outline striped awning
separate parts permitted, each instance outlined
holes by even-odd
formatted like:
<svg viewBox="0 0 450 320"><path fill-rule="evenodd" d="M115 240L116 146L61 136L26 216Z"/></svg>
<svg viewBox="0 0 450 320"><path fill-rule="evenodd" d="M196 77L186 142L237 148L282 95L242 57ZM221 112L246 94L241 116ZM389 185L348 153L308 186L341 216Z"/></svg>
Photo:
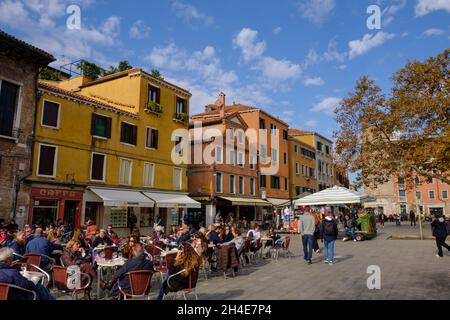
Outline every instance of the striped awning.
<svg viewBox="0 0 450 320"><path fill-rule="evenodd" d="M294 201L294 206L317 205L333 205L344 204L361 203L367 201L372 201L375 199L364 193L360 193L356 191L350 190L343 187L335 186Z"/></svg>

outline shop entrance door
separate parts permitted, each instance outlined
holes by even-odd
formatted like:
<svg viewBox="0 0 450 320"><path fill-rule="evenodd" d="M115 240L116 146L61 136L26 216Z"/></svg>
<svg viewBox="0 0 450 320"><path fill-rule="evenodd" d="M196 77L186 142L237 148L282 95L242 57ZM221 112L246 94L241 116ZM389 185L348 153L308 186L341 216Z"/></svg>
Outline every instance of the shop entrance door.
<svg viewBox="0 0 450 320"><path fill-rule="evenodd" d="M75 226L75 222L76 210L78 203L78 201L65 201L64 219L63 221L64 225L71 227L71 230L74 230Z"/></svg>

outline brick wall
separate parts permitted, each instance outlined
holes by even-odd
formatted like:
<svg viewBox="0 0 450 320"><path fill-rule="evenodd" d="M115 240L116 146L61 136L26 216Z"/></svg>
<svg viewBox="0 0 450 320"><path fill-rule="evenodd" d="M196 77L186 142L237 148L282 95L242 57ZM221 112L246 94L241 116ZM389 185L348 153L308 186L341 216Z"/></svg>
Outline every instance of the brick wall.
<svg viewBox="0 0 450 320"><path fill-rule="evenodd" d="M0 155L1 159L0 166L0 218L9 219L13 213L13 206L15 194L15 182L18 174L19 164L23 162L25 170L19 174L23 177L30 173L30 160L32 140L32 134L34 126L35 105L36 80L38 71L36 66L28 64L23 61L18 62L11 58L0 55L0 79L15 82L21 84L20 95L20 131L17 140L8 139L0 137ZM18 216L16 220L21 225L25 219L29 201L30 186L22 183L18 196L17 211L23 209L23 216Z"/></svg>

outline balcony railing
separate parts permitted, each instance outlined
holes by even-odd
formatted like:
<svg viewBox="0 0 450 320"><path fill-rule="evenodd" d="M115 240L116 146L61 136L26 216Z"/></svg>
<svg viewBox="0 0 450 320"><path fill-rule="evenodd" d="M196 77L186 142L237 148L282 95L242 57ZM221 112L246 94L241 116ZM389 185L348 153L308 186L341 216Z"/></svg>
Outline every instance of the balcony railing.
<svg viewBox="0 0 450 320"><path fill-rule="evenodd" d="M189 115L185 113L174 113L173 116L173 120L179 122L186 124L189 122Z"/></svg>
<svg viewBox="0 0 450 320"><path fill-rule="evenodd" d="M145 109L145 111L156 114L158 116L162 114L162 106L158 103L154 101L150 101Z"/></svg>

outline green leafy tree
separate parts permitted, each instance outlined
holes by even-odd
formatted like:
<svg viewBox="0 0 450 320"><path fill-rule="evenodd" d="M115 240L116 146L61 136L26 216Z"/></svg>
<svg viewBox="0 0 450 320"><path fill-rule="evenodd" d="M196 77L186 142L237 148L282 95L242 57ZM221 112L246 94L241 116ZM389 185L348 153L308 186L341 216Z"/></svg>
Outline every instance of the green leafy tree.
<svg viewBox="0 0 450 320"><path fill-rule="evenodd" d="M39 74L39 78L43 80L58 81L60 80L60 75L58 71L45 67L41 69Z"/></svg>
<svg viewBox="0 0 450 320"><path fill-rule="evenodd" d="M159 70L155 69L152 69L150 75L151 73L151 77L152 76L159 79L164 80L163 76L162 75Z"/></svg>
<svg viewBox="0 0 450 320"><path fill-rule="evenodd" d="M83 75L92 79L96 79L104 74L104 70L100 67L93 63L84 60L77 64L77 66L81 71Z"/></svg>
<svg viewBox="0 0 450 320"><path fill-rule="evenodd" d="M352 93L344 99L335 111L337 124L341 128L333 134L336 140L336 156L338 163L353 172L361 171L364 185L374 187L388 181L393 175L400 176L410 182L418 175L428 178L435 178L450 185L450 68L450 48L434 57L430 57L424 62L410 61L392 77L393 86L388 97L372 80L364 76L358 80Z"/></svg>

